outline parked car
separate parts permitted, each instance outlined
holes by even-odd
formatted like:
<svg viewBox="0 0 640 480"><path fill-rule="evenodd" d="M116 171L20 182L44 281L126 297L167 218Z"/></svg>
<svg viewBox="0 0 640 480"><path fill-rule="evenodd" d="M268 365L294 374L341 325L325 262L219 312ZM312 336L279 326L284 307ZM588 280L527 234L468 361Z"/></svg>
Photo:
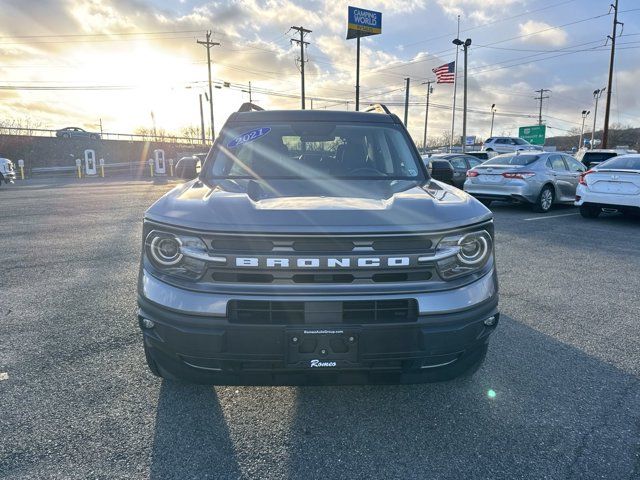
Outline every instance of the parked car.
<svg viewBox="0 0 640 480"><path fill-rule="evenodd" d="M466 154L467 155L475 157L483 162L498 154L496 152L482 151L467 151Z"/></svg>
<svg viewBox="0 0 640 480"><path fill-rule="evenodd" d="M569 155L552 152L541 152L539 153L527 153L499 155L468 171L464 190L488 205L495 200L514 202L531 204L536 212L548 212L554 204L560 203L573 204L580 174L586 170L582 164Z"/></svg>
<svg viewBox="0 0 640 480"><path fill-rule="evenodd" d="M87 138L97 140L101 138L100 134L93 132L89 132L81 128L77 127L67 127L56 131L56 137L61 138Z"/></svg>
<svg viewBox="0 0 640 480"><path fill-rule="evenodd" d="M5 184L14 183L16 176L14 166L12 161L6 158L0 158L0 187L4 181Z"/></svg>
<svg viewBox="0 0 640 480"><path fill-rule="evenodd" d="M574 204L579 207L581 215L586 218L595 218L605 209L611 209L619 211L624 214L630 214L635 215L640 214L640 154L616 156L600 164L580 175Z"/></svg>
<svg viewBox="0 0 640 480"><path fill-rule="evenodd" d="M182 157L177 161L176 166L176 176L185 179L193 179L200 173L202 164L205 158L206 158L206 154L196 154Z"/></svg>
<svg viewBox="0 0 640 480"><path fill-rule="evenodd" d="M482 151L490 152L507 153L521 151L543 151L542 147L531 144L525 140L517 137L491 137L485 141L482 147Z"/></svg>
<svg viewBox="0 0 640 480"><path fill-rule="evenodd" d="M637 151L629 149L615 148L617 149L580 149L575 155L576 159L584 164L587 169L592 168L592 167L604 162L611 158L622 155L637 153Z"/></svg>
<svg viewBox="0 0 640 480"><path fill-rule="evenodd" d="M434 155L430 157L422 155L422 159L429 173L430 177L434 179L453 186L454 176L454 170L451 164L447 160L438 158Z"/></svg>
<svg viewBox="0 0 640 480"><path fill-rule="evenodd" d="M489 339L499 322L497 273L494 266L492 213L456 188L431 180L402 121L380 105L381 113L316 110L248 111L255 106L246 105L229 117L206 159L198 177L166 193L144 213L142 255L138 286L138 316L148 368L157 376L218 384L275 384L400 382L407 383L442 380L474 372L484 360Z"/></svg>
<svg viewBox="0 0 640 480"><path fill-rule="evenodd" d="M435 160L444 160L450 164L452 168L452 179L449 183L461 189L462 189L466 179L466 173L469 169L481 164L483 164L481 160L472 156L464 154L435 154L430 159L432 163Z"/></svg>

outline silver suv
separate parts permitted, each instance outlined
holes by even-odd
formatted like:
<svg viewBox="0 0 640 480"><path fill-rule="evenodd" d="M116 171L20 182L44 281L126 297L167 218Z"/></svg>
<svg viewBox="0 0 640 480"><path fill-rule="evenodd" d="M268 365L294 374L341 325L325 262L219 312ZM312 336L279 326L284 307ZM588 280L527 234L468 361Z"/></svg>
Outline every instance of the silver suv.
<svg viewBox="0 0 640 480"><path fill-rule="evenodd" d="M531 144L525 140L517 137L491 137L485 141L482 147L482 151L503 153L507 153L521 151L543 151L542 147L536 146Z"/></svg>
<svg viewBox="0 0 640 480"><path fill-rule="evenodd" d="M231 115L209 153L198 177L170 191L145 212L139 286L139 319L149 369L158 376L215 384L404 383L442 380L474 372L484 360L489 338L498 323L498 287L494 261L492 213L480 203L454 187L430 179L416 148L399 118L378 105L378 113L321 111L262 111L250 104Z"/></svg>

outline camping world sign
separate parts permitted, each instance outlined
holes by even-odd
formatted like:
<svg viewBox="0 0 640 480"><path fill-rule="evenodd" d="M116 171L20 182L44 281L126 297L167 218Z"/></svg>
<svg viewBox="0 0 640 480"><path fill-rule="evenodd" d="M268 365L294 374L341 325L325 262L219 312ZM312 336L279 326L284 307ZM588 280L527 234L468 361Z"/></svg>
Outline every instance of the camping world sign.
<svg viewBox="0 0 640 480"><path fill-rule="evenodd" d="M383 13L350 6L348 8L348 24L347 39L367 36L381 34L382 28L382 14Z"/></svg>

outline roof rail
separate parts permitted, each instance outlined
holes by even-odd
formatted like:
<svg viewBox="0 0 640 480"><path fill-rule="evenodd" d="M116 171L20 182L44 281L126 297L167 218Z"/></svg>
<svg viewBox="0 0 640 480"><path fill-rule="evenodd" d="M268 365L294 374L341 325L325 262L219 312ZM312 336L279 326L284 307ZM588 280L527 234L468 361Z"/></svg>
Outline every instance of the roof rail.
<svg viewBox="0 0 640 480"><path fill-rule="evenodd" d="M255 104L248 102L242 104L238 110L238 112L263 111L264 110L263 108Z"/></svg>
<svg viewBox="0 0 640 480"><path fill-rule="evenodd" d="M375 103L377 104L371 104L368 108L363 111L366 112L373 112L378 113L391 114L391 111L384 104L380 103Z"/></svg>

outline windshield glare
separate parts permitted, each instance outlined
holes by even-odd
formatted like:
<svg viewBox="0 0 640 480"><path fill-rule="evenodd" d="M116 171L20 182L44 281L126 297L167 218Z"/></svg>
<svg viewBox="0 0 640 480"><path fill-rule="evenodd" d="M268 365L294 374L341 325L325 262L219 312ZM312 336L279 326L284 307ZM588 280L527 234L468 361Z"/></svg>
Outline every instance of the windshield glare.
<svg viewBox="0 0 640 480"><path fill-rule="evenodd" d="M337 124L329 122L300 122L295 124L270 122L261 125L237 124L225 129L214 153L208 175L213 178L292 179L324 178L351 179L418 180L424 178L423 172L404 132L397 126L374 123L348 124Z"/></svg>
<svg viewBox="0 0 640 480"><path fill-rule="evenodd" d="M500 165L517 166L521 166L528 165L534 162L540 158L538 155L508 155L504 156L498 156L491 159L487 161L482 164L483 166L488 165Z"/></svg>

